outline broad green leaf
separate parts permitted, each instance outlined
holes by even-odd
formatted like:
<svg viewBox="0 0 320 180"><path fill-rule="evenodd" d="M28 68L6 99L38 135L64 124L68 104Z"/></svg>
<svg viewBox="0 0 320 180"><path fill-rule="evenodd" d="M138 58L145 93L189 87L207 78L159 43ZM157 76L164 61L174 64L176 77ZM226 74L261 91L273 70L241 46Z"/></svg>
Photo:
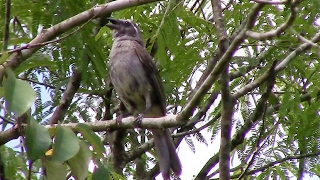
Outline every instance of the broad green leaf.
<svg viewBox="0 0 320 180"><path fill-rule="evenodd" d="M46 179L49 180L61 180L66 179L67 171L67 165L64 163L58 162L54 162L46 160L44 160L44 165L46 168Z"/></svg>
<svg viewBox="0 0 320 180"><path fill-rule="evenodd" d="M49 134L51 137L55 135L57 131L57 128L49 128L48 130Z"/></svg>
<svg viewBox="0 0 320 180"><path fill-rule="evenodd" d="M97 152L99 156L103 156L102 155L105 151L105 149L102 143L100 138L94 133L88 125L81 123L80 123L76 125L76 128L84 137L93 147L95 152Z"/></svg>
<svg viewBox="0 0 320 180"><path fill-rule="evenodd" d="M31 118L27 126L26 131L26 139L27 155L29 160L34 161L40 157L44 155L44 154L48 149L51 143L52 142L47 129L43 126L38 124L35 120Z"/></svg>
<svg viewBox="0 0 320 180"><path fill-rule="evenodd" d="M6 101L8 105L8 109L10 112L14 112L17 116L21 116L24 113L29 109L36 98L36 94L32 87L28 83L18 79L16 79L11 69L9 67L6 71L7 77L3 79L4 92L4 96Z"/></svg>
<svg viewBox="0 0 320 180"><path fill-rule="evenodd" d="M92 180L109 180L110 178L110 173L108 169L103 166L99 166L93 173L92 176Z"/></svg>
<svg viewBox="0 0 320 180"><path fill-rule="evenodd" d="M89 149L87 144L83 141L80 141L80 149L76 155L72 158L68 160L68 163L71 169L72 175L78 180L84 180L87 178L88 174L88 169L90 161L92 157L92 153Z"/></svg>
<svg viewBox="0 0 320 180"><path fill-rule="evenodd" d="M61 162L68 160L73 157L78 153L80 147L79 144L79 140L76 136L74 132L70 129L59 125L57 128L57 130L54 143L53 146L53 152L52 161Z"/></svg>

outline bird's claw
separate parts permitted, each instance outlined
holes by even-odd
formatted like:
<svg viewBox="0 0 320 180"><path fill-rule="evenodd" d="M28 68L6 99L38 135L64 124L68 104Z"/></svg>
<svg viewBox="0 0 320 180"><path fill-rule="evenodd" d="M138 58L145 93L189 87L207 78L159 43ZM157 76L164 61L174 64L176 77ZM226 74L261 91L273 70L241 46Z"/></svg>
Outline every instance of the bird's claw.
<svg viewBox="0 0 320 180"><path fill-rule="evenodd" d="M144 116L145 115L141 113L141 115L140 113L134 121L134 126L139 128L140 127L141 127L142 120Z"/></svg>
<svg viewBox="0 0 320 180"><path fill-rule="evenodd" d="M123 115L120 115L116 117L116 123L119 127L121 125L123 117Z"/></svg>

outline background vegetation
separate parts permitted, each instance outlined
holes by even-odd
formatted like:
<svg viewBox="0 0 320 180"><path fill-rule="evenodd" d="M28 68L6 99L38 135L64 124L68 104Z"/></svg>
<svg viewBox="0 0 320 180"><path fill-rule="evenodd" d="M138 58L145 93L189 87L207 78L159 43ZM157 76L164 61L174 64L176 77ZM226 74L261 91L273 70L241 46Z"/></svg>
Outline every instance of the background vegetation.
<svg viewBox="0 0 320 180"><path fill-rule="evenodd" d="M0 77L2 86L0 90L1 123L0 142L0 179L67 179L72 177L76 179L152 179L159 173L155 153L152 147L152 135L145 129L133 130L133 118L124 119L124 123L117 127L114 120L119 103L108 78L108 57L112 41L110 32L105 26L107 17L133 19L141 29L147 48L158 65L166 91L169 116L155 120L143 119L142 128L172 127L176 145L185 140L191 149L184 148L179 151L196 151L195 141L208 144L220 142L220 151L205 162L196 162L182 166L203 166L197 174L190 175L189 179L301 179L307 176L320 176L319 88L320 84L319 43L320 39L319 24L320 2L315 0L257 0L249 1L231 0L227 1L213 0L158 1L152 0L122 0L110 2L99 0L92 1L84 0L55 1L41 0L26 1L14 0L1 0L0 19L1 58ZM14 148L9 142L18 138L21 144ZM93 166L93 173L88 171L90 161Z"/></svg>

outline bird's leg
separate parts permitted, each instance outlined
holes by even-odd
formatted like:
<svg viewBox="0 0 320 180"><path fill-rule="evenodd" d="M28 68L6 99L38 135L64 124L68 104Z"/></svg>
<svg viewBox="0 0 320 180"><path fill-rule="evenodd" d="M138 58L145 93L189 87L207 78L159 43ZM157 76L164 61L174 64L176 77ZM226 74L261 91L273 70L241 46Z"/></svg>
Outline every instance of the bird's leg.
<svg viewBox="0 0 320 180"><path fill-rule="evenodd" d="M147 111L151 109L152 104L150 96L150 93L146 93L145 95L146 107L142 112L138 114L137 118L135 119L134 124L136 127L140 127L141 126L141 122L144 117L144 115Z"/></svg>
<svg viewBox="0 0 320 180"><path fill-rule="evenodd" d="M122 122L122 119L132 115L133 114L129 112L126 108L123 102L120 102L120 108L119 106L120 113L116 118L116 122L118 126L120 126Z"/></svg>

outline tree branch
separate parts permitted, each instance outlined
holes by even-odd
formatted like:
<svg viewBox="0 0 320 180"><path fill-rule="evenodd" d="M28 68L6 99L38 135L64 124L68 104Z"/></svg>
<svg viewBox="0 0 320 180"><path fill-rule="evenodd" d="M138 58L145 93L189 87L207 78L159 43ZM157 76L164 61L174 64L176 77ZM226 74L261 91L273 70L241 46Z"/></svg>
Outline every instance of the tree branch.
<svg viewBox="0 0 320 180"><path fill-rule="evenodd" d="M101 132L113 129L128 129L135 128L134 122L135 118L133 117L129 117L127 118L123 118L123 119L120 126L117 124L116 120L98 121L94 122L85 122L84 124L88 125L94 132ZM176 115L169 115L164 117L158 118L144 118L141 123L141 128L152 129L157 129L170 128L175 127L182 126L182 122L176 121ZM0 146L10 141L11 140L18 138L19 136L23 134L23 132L19 133L16 126L13 127L13 128L0 132ZM65 124L60 124L61 126L69 128L75 132L77 132L76 127L78 123L69 123ZM55 125L45 125L46 129L56 128L58 124L53 124ZM26 126L26 124L22 124L23 131ZM146 143L152 143L152 141Z"/></svg>
<svg viewBox="0 0 320 180"><path fill-rule="evenodd" d="M262 117L264 108L265 108L266 102L268 98L273 85L274 84L270 83L266 91L262 96L253 114L250 119L246 120L244 124L241 129L237 132L231 142L231 151L236 148L239 144L243 143L244 139L246 135L250 129L254 124L256 122ZM208 173L219 161L220 152L219 152L208 160L196 177L195 180L202 180L207 178ZM268 76L268 80L269 78L271 82L272 81L274 76L275 76L274 71L276 63L275 62L267 72Z"/></svg>
<svg viewBox="0 0 320 180"><path fill-rule="evenodd" d="M276 74L274 73L274 69L276 65L276 61L275 61L269 71L268 70L269 76L268 83L266 91L262 96L261 98L263 101L262 100L260 104L258 104L257 109L259 108L259 111L263 114L262 117L262 124L260 128L260 132L258 138L257 137L256 147L251 159L248 164L247 166L238 179L239 180L241 180L246 174L246 173L250 167L254 162L255 158L258 154L262 146L260 146L261 141L263 132L265 131L265 122L267 106L267 102L268 98L270 95L274 86L276 78ZM258 106L260 105L261 107Z"/></svg>
<svg viewBox="0 0 320 180"><path fill-rule="evenodd" d="M273 37L275 37L279 35L284 32L284 31L292 26L295 19L297 15L297 8L293 6L293 7L289 8L291 9L291 13L288 19L284 24L280 25L277 29L262 33L262 32L260 33L251 31L247 31L246 33L246 37L247 36L254 39L258 40L262 40L269 39Z"/></svg>
<svg viewBox="0 0 320 180"><path fill-rule="evenodd" d="M56 87L52 85L51 85L41 82L36 81L31 79L23 78L18 77L18 79L19 79L30 82L36 84L49 88L54 89L56 89ZM65 91L65 89L61 88L58 89L63 92Z"/></svg>
<svg viewBox="0 0 320 180"><path fill-rule="evenodd" d="M9 34L10 18L11 6L11 2L10 0L6 0L5 9L5 19L4 30L3 34L4 32L3 38L2 51L6 51L8 47Z"/></svg>
<svg viewBox="0 0 320 180"><path fill-rule="evenodd" d="M289 160L302 159L312 157L319 156L320 154L320 150L319 152L307 154L300 155L294 156L288 156L284 158L270 163L266 165L261 167L254 170L252 170L246 173L246 175L250 175L255 174L259 172L261 172L271 167L281 163ZM232 179L237 178L241 175L239 174L235 175L234 175L230 177ZM214 180L219 180L215 178L216 179L211 179Z"/></svg>
<svg viewBox="0 0 320 180"><path fill-rule="evenodd" d="M234 101L231 95L230 91L230 87L229 80L230 80L229 73L229 62L222 72L220 77L221 95L222 108L221 125L221 132L220 149L219 160L220 158L219 165L220 174L219 176L221 180L230 180L230 153L232 121ZM228 37L227 34L224 23L224 18L222 14L221 0L213 0L211 1L213 12L213 16L214 26L216 30L219 41L218 50L220 59L225 53L229 45Z"/></svg>
<svg viewBox="0 0 320 180"><path fill-rule="evenodd" d="M309 43L305 43L301 45L293 51L280 62L275 68L274 74L275 73L277 73L281 71L286 68L291 61L293 61L293 59L301 53L308 49L312 47L313 46ZM259 86L266 81L267 81L268 77L268 73L266 72L263 74L252 82L253 83L248 84L240 89L234 95L236 99L246 94L247 94L247 92L251 91ZM318 32L311 40L312 42L316 42L320 41L320 32Z"/></svg>
<svg viewBox="0 0 320 180"><path fill-rule="evenodd" d="M115 1L105 4L96 6L90 9L72 17L60 23L55 25L48 29L44 31L29 43L26 45L30 46L48 41L49 41L63 33L88 21L93 18L97 18L111 12L148 3L156 2L158 0L119 0ZM2 82L2 78L7 67L14 69L20 65L24 61L37 51L37 50L41 48L37 46L29 49L24 49L11 55L9 59L4 63L0 67L0 82Z"/></svg>
<svg viewBox="0 0 320 180"><path fill-rule="evenodd" d="M50 119L48 124L52 125L53 124L57 124L59 120L60 121L62 122L65 115L69 106L70 105L75 93L76 93L80 85L81 79L81 72L79 72L76 70L74 70L74 71L68 82L67 87L60 101L51 118Z"/></svg>
<svg viewBox="0 0 320 180"><path fill-rule="evenodd" d="M177 118L178 121L187 121L188 119L192 114L196 106L201 102L200 99L202 99L216 81L221 73L225 68L232 58L232 57L234 53L238 48L240 44L244 41L245 37L245 32L248 30L253 28L255 20L257 17L259 12L264 6L264 4L256 4L251 10L248 16L248 20L246 25L244 29L236 36L230 45L217 64L203 83L195 93L193 97L189 100Z"/></svg>

